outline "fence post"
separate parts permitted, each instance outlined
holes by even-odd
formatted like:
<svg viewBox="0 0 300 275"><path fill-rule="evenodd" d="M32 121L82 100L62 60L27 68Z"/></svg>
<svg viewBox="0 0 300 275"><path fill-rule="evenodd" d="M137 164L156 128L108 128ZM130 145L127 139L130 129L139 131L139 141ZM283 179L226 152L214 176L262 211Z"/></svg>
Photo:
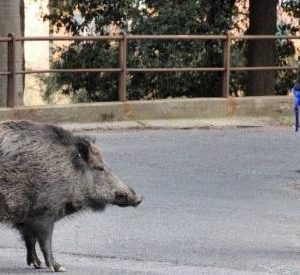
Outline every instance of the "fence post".
<svg viewBox="0 0 300 275"><path fill-rule="evenodd" d="M127 34L124 32L122 32L123 39L119 41L119 66L121 70L121 71L119 74L118 93L118 97L119 101L126 101L127 99L127 89L126 85L127 73Z"/></svg>
<svg viewBox="0 0 300 275"><path fill-rule="evenodd" d="M10 73L7 77L7 107L14 107L15 105L16 85L16 44L15 37L13 33L9 33L7 37L11 37L11 41L8 42L7 61L7 66L8 70Z"/></svg>
<svg viewBox="0 0 300 275"><path fill-rule="evenodd" d="M230 77L231 59L231 35L228 31L227 33L227 38L225 41L224 45L223 62L223 67L226 69L223 71L222 80L222 96L224 97L228 97L229 95L230 81Z"/></svg>

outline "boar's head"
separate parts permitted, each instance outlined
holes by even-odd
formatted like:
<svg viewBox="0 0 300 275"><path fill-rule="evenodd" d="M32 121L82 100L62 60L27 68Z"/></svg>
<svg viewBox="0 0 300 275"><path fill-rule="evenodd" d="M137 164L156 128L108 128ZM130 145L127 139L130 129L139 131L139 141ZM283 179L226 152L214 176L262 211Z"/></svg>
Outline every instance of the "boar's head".
<svg viewBox="0 0 300 275"><path fill-rule="evenodd" d="M79 160L82 159L84 163L80 162L78 166L84 166L85 181L84 185L87 185L88 190L87 195L88 193L87 203L93 210L103 209L106 204L116 205L122 207L132 206L137 207L142 201L142 197L138 196L132 188L127 185L113 173L107 164L103 159L100 149L95 143L95 141L87 137L77 136L75 138L75 144L79 152Z"/></svg>

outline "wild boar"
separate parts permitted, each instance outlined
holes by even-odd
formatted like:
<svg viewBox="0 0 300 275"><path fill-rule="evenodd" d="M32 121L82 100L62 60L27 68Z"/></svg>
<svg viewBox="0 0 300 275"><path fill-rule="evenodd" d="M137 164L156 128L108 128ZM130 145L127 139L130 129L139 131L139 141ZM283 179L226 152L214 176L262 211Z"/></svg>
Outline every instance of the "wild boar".
<svg viewBox="0 0 300 275"><path fill-rule="evenodd" d="M88 137L77 136L60 127L48 124L42 124L24 120L22 121L9 121L0 123L0 222L12 224L22 234L27 250L27 264L32 265L36 268L41 268L42 264L36 253L36 243L38 242L44 257L46 265L50 270L55 272L66 271L64 267L57 263L52 253L52 237L55 222L69 215L84 209L103 210L107 204L122 206L138 206L142 200L133 190L112 173L108 166L103 160L100 150L96 143Z"/></svg>

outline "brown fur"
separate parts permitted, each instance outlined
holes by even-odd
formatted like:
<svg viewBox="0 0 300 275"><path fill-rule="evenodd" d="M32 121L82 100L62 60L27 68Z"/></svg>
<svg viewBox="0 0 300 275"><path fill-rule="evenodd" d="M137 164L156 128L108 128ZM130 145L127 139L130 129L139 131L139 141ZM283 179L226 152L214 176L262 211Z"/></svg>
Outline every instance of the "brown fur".
<svg viewBox="0 0 300 275"><path fill-rule="evenodd" d="M39 268L40 262L36 255L34 243L39 242L45 258L46 264L51 270L60 271L64 269L53 258L51 249L52 233L55 221L83 209L90 208L102 211L107 203L122 206L137 206L141 201L134 191L112 174L108 166L104 162L99 148L90 138L74 135L68 131L53 125L36 123L28 121L9 121L0 124L0 222L11 223L22 233L27 249L27 263Z"/></svg>

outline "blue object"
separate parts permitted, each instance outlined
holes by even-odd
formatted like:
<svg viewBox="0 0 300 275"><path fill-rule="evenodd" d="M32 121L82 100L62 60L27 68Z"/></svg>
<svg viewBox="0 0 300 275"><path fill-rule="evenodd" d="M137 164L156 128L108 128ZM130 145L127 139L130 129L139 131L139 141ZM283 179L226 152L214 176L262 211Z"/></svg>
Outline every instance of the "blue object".
<svg viewBox="0 0 300 275"><path fill-rule="evenodd" d="M292 89L294 96L294 107L295 123L295 130L297 133L299 126L299 113L300 97L300 88L298 82L297 82Z"/></svg>

